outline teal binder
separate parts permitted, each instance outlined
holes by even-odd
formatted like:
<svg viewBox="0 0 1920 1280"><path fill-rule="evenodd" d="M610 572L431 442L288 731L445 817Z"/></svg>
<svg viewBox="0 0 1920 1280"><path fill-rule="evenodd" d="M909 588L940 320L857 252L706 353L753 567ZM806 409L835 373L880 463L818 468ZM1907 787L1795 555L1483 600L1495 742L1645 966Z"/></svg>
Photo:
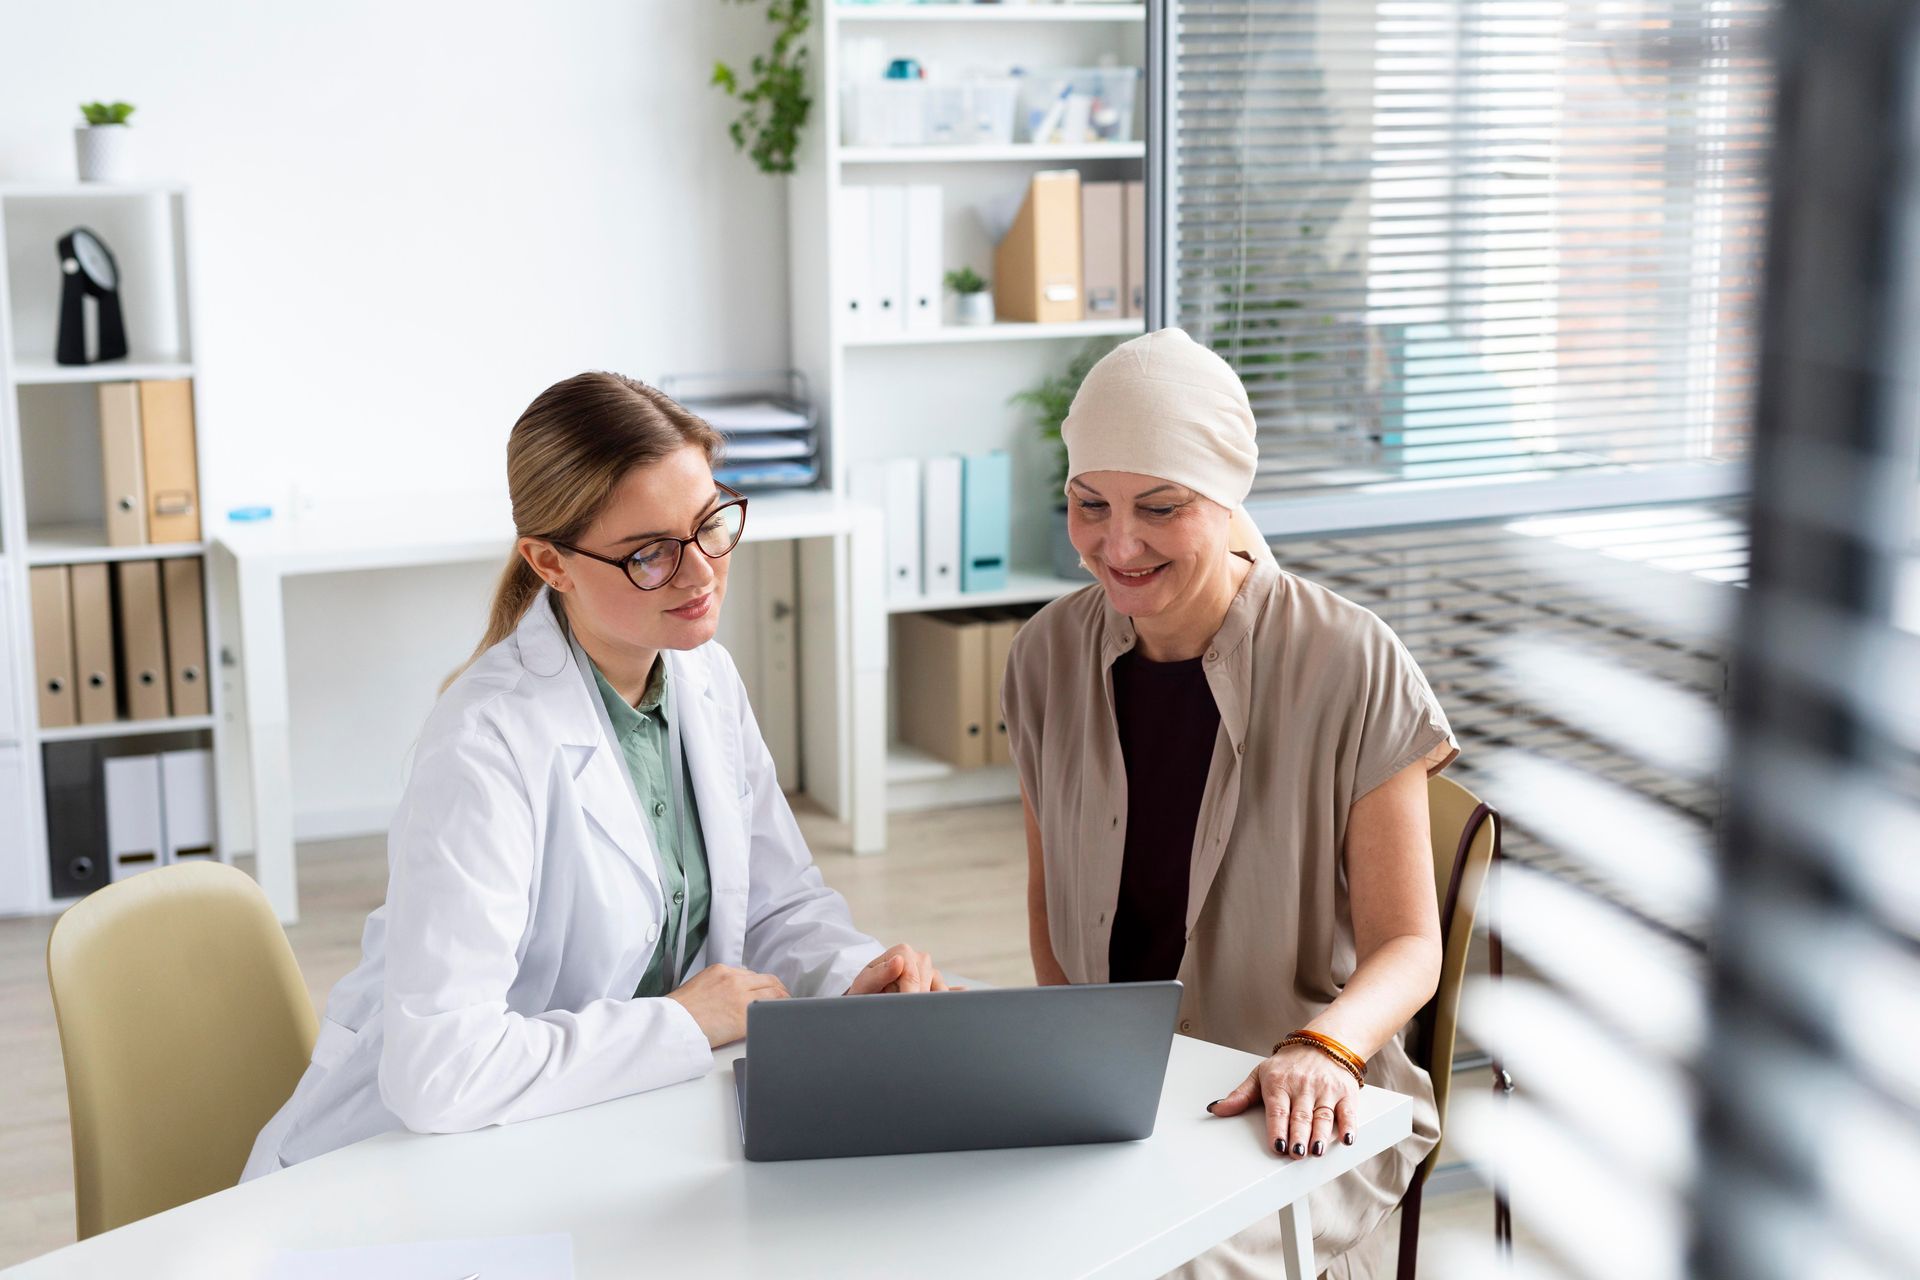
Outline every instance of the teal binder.
<svg viewBox="0 0 1920 1280"><path fill-rule="evenodd" d="M1002 450L963 458L961 545L961 588L964 593L1004 589L1008 584L1010 545L1011 457Z"/></svg>

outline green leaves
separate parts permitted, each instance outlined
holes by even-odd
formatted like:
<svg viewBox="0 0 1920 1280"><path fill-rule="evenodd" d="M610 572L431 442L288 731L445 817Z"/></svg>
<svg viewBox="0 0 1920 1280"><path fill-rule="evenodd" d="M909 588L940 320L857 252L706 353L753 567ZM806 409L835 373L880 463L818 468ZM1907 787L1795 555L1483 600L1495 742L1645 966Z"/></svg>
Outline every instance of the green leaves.
<svg viewBox="0 0 1920 1280"><path fill-rule="evenodd" d="M79 104L87 125L124 125L135 109L132 104L117 101L110 104L97 102Z"/></svg>
<svg viewBox="0 0 1920 1280"><path fill-rule="evenodd" d="M982 292L987 288L987 281L969 266L947 272L944 278L946 286L958 294L967 295Z"/></svg>
<svg viewBox="0 0 1920 1280"><path fill-rule="evenodd" d="M813 99L807 93L807 49L800 39L810 27L810 0L768 0L768 19L777 30L769 53L755 55L749 64L752 83L743 89L741 78L731 66L717 61L711 82L743 104L742 112L729 124L728 132L738 150L747 150L762 172L770 174L792 173L802 127L808 119ZM737 0L742 3L757 3L761 0Z"/></svg>

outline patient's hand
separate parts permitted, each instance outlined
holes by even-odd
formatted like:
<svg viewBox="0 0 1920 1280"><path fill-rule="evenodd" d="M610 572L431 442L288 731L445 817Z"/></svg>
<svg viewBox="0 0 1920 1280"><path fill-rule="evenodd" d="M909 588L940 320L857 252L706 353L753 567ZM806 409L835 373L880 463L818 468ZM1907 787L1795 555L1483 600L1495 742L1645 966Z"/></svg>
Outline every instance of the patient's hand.
<svg viewBox="0 0 1920 1280"><path fill-rule="evenodd" d="M903 943L889 949L873 961L857 975L845 993L851 995L937 991L950 989L928 955Z"/></svg>

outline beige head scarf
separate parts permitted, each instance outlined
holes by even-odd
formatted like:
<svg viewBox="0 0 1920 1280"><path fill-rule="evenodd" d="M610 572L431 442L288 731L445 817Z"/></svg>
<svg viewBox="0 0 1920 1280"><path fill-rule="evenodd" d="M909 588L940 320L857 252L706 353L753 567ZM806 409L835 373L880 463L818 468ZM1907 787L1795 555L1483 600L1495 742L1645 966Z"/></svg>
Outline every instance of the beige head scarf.
<svg viewBox="0 0 1920 1280"><path fill-rule="evenodd" d="M1151 476L1178 483L1227 508L1232 514L1228 548L1271 559L1271 553L1243 506L1255 473L1257 446L1254 419L1244 385L1226 361L1176 328L1165 328L1125 342L1107 355L1086 375L1061 428L1068 455L1068 477L1099 471L1120 471Z"/></svg>

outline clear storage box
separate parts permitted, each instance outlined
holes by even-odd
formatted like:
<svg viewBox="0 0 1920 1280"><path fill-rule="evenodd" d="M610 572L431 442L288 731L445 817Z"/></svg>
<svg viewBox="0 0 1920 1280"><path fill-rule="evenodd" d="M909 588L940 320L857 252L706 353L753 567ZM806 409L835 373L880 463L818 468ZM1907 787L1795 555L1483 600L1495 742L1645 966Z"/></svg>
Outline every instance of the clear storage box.
<svg viewBox="0 0 1920 1280"><path fill-rule="evenodd" d="M956 81L878 80L844 85L842 92L842 143L854 147L949 145L1001 145L1013 142L1016 110L1022 85L1016 78Z"/></svg>
<svg viewBox="0 0 1920 1280"><path fill-rule="evenodd" d="M1091 67L1087 68L1040 68L1027 72L1020 80L1018 135L1021 141L1039 144L1078 144L1133 141L1135 99L1140 70L1133 67Z"/></svg>

